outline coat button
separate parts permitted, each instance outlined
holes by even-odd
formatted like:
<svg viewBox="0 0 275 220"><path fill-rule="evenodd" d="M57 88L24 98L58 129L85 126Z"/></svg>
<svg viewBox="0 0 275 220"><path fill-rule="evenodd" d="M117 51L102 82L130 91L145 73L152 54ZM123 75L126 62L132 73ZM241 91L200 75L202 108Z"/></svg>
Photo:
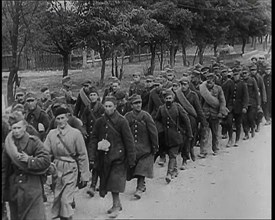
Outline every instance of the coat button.
<svg viewBox="0 0 275 220"><path fill-rule="evenodd" d="M22 183L22 180L19 180L19 183Z"/></svg>
<svg viewBox="0 0 275 220"><path fill-rule="evenodd" d="M137 140L134 141L137 142Z"/></svg>
<svg viewBox="0 0 275 220"><path fill-rule="evenodd" d="M169 126L166 127L169 128Z"/></svg>
<svg viewBox="0 0 275 220"><path fill-rule="evenodd" d="M21 176L23 176L23 174L18 175Z"/></svg>

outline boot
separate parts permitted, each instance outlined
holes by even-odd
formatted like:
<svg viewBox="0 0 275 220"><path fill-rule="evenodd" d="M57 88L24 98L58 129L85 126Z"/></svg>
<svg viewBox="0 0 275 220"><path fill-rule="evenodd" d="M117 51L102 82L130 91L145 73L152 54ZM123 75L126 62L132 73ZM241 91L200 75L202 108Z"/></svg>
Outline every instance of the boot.
<svg viewBox="0 0 275 220"><path fill-rule="evenodd" d="M160 166L164 166L164 164L166 161L165 155L163 158L163 156L161 157L160 158L158 163Z"/></svg>
<svg viewBox="0 0 275 220"><path fill-rule="evenodd" d="M226 146L226 147L230 148L228 147L232 147L233 142L232 137L231 138L230 137Z"/></svg>
<svg viewBox="0 0 275 220"><path fill-rule="evenodd" d="M255 129L253 128L251 133L252 133L251 135L252 139L255 135ZM257 130L257 129L256 128L256 130Z"/></svg>
<svg viewBox="0 0 275 220"><path fill-rule="evenodd" d="M107 211L107 214L108 212L110 218L116 218L119 214L119 213L122 209L121 203L120 202L119 193L116 193L112 192L113 204L112 208Z"/></svg>
<svg viewBox="0 0 275 220"><path fill-rule="evenodd" d="M186 160L183 159L182 164L180 168L180 170L185 170L186 168L186 164L187 166Z"/></svg>
<svg viewBox="0 0 275 220"><path fill-rule="evenodd" d="M201 153L197 155L199 158L206 158L207 153L203 153L205 154Z"/></svg>
<svg viewBox="0 0 275 220"><path fill-rule="evenodd" d="M227 137L228 139L227 134L223 134L225 135L222 135L222 139L227 139Z"/></svg>
<svg viewBox="0 0 275 220"><path fill-rule="evenodd" d="M191 146L190 153L192 161L196 161L195 160L194 148L192 147Z"/></svg>
<svg viewBox="0 0 275 220"><path fill-rule="evenodd" d="M248 133L246 133L243 139L244 140L248 140L249 138L249 137Z"/></svg>
<svg viewBox="0 0 275 220"><path fill-rule="evenodd" d="M71 206L74 210L76 206L75 200L73 197L73 203L72 201Z"/></svg>
<svg viewBox="0 0 275 220"><path fill-rule="evenodd" d="M144 182L145 177L143 176L139 176L137 180L137 186L135 194L134 192L134 197L138 199L140 199L143 192L145 192L146 189L145 184L145 180Z"/></svg>
<svg viewBox="0 0 275 220"><path fill-rule="evenodd" d="M87 194L91 196L89 197L94 197L96 189L94 188L96 187L91 185L90 189L87 190Z"/></svg>
<svg viewBox="0 0 275 220"><path fill-rule="evenodd" d="M237 143L240 141L236 140L234 144L234 147L238 147L239 144Z"/></svg>
<svg viewBox="0 0 275 220"><path fill-rule="evenodd" d="M259 123L256 127L255 132L259 132L260 130L260 125Z"/></svg>
<svg viewBox="0 0 275 220"><path fill-rule="evenodd" d="M168 185L170 183L172 178L171 174L167 174L165 178L165 179Z"/></svg>

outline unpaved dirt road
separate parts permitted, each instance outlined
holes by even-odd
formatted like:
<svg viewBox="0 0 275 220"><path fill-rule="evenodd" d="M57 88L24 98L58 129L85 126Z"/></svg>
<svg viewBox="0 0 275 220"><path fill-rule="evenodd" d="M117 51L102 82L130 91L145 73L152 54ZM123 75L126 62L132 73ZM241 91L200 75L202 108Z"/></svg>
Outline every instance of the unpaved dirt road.
<svg viewBox="0 0 275 220"><path fill-rule="evenodd" d="M167 185L164 178L167 170L167 162L163 168L156 164L154 168L155 178L146 180L147 190L139 201L132 198L136 185L136 179L127 183L125 193L121 194L121 198L123 209L118 218L121 219L139 219L143 218L150 219L167 219L171 218L176 219L203 219L207 218L211 219L216 218L222 219L247 218L258 218L271 219L271 126L262 126L261 131L252 139L241 142L239 147L225 148L226 140L220 139L220 152L217 156L210 155L204 159L198 159L194 162L188 163L188 170L180 171L178 177ZM74 218L76 220L101 219L107 219L106 210L110 208L112 204L110 193L104 198L99 198L98 192L94 198L90 198L86 193L87 189L83 189L77 192L76 203L76 208ZM51 219L50 208L52 199L52 193L48 195L48 202L46 203L48 219ZM178 166L181 162L181 158L178 156ZM195 147L196 154L199 152L199 148Z"/></svg>

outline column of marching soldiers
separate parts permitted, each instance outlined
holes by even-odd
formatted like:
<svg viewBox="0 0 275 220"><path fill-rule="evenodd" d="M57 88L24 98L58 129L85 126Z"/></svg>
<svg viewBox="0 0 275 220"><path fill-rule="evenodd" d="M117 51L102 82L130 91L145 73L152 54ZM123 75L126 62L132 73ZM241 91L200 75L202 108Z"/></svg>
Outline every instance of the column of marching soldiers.
<svg viewBox="0 0 275 220"><path fill-rule="evenodd" d="M102 97L90 79L84 81L77 97L72 94L72 79L68 76L62 79L62 88L57 92L51 92L47 87L41 88L40 94L18 87L15 101L2 118L2 207L5 215L5 201L7 201L10 209L11 219L45 219L44 202L48 200L43 189L47 178L51 177L51 188L54 194L52 209L52 218L72 219L76 204L74 199L76 188L83 189L91 179L91 184L87 188L87 193L92 198L98 190L101 198L111 191L113 205L107 212L111 218L116 218L122 209L119 194L125 191L126 181L136 178L138 182L133 196L139 200L146 189L145 178L153 178L153 166L157 159L160 166L168 164L165 180L168 184L178 176L177 155L182 158L179 169L185 171L187 162L207 157L210 151L207 146L211 131L211 153L216 156L219 152L219 126L221 125L222 139L228 139L226 147L239 147L241 139L250 141L260 129L263 117L266 125L271 125L271 65L266 61L264 56L252 57L250 64L243 64L237 60L231 68L212 58L210 66L202 66L198 64L190 68L177 79L175 70L168 66L156 76L146 76L144 81L140 73L132 73L133 79L129 89L121 88L121 82L113 76ZM194 146L200 147L200 153L195 155Z"/></svg>

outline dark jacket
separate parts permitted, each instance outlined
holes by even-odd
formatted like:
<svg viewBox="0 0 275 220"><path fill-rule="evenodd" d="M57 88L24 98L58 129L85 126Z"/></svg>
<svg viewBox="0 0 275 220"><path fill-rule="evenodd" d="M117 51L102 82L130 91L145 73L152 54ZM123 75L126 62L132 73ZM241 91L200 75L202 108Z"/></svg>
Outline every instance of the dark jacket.
<svg viewBox="0 0 275 220"><path fill-rule="evenodd" d="M163 125L165 134L165 139L167 147L174 147L179 145L183 143L183 136L184 134L190 138L193 136L190 121L187 113L179 103L173 102L171 106L167 108L166 104L163 105L159 108L155 117L155 120L160 122ZM167 110L169 112L169 116L167 112Z"/></svg>
<svg viewBox="0 0 275 220"><path fill-rule="evenodd" d="M108 191L113 192L124 192L126 183L127 163L130 167L135 165L136 156L135 152L134 141L128 122L125 118L116 111L110 116L106 116L106 114L97 120L94 126L92 133L91 140L88 146L88 151L89 157L91 161L95 161L97 171L99 172L100 182L100 194L103 198ZM108 152L98 150L98 142L103 141L101 140L105 139L111 143L110 147Z"/></svg>
<svg viewBox="0 0 275 220"><path fill-rule="evenodd" d="M27 112L25 117L26 121L36 129L39 133L39 137L43 142L46 136L46 133L49 127L50 121L48 114L44 111L37 105L36 109L30 112L30 111ZM45 131L39 131L38 126L39 123L43 124Z"/></svg>
<svg viewBox="0 0 275 220"><path fill-rule="evenodd" d="M83 113L81 119L83 123L83 126L87 133L88 134L87 143L89 142L93 127L95 123L96 119L100 118L104 113L105 110L103 105L98 101L95 103L91 103L90 106L88 106L85 108Z"/></svg>
<svg viewBox="0 0 275 220"><path fill-rule="evenodd" d="M243 80L239 80L237 81L233 81L233 94L231 106L229 106L229 110L236 114L241 114L243 108L247 109L248 107L248 103L249 99L248 90L246 83L245 84Z"/></svg>
<svg viewBox="0 0 275 220"><path fill-rule="evenodd" d="M76 101L74 108L74 112L73 115L79 118L81 118L82 114L83 114L84 110L86 107L85 103L83 102L81 97L80 94L79 94ZM87 93L86 95L88 96Z"/></svg>
<svg viewBox="0 0 275 220"><path fill-rule="evenodd" d="M124 116L128 120L131 131L134 138L136 155L136 164L133 174L132 172L132 177L139 175L144 176L148 178L153 178L153 170L154 158L153 151L158 148L158 134L156 126L154 121L150 114L142 110L142 111L137 114L133 111L129 112Z"/></svg>
<svg viewBox="0 0 275 220"><path fill-rule="evenodd" d="M133 82L130 84L129 93L129 97L134 94L142 95L144 93L145 89L145 85L144 83L139 81L140 82Z"/></svg>
<svg viewBox="0 0 275 220"><path fill-rule="evenodd" d="M260 99L259 92L256 80L253 78L249 76L247 79L243 79L243 81L246 83L248 90L249 99L248 106L258 107L256 106L260 105Z"/></svg>
<svg viewBox="0 0 275 220"><path fill-rule="evenodd" d="M126 113L131 111L132 109L132 108L129 102L125 102L127 103L119 104L119 102L116 108L116 109L120 114L124 116Z"/></svg>
<svg viewBox="0 0 275 220"><path fill-rule="evenodd" d="M260 96L259 94L259 99L260 97L259 102L261 105L262 103L263 102L267 102L267 98L265 85L263 79L261 75L257 74L255 76L251 76L256 80L258 87Z"/></svg>
<svg viewBox="0 0 275 220"><path fill-rule="evenodd" d="M226 106L229 110L230 112L232 109L232 102L233 98L234 82L232 80L227 78L227 79L222 81L222 87L224 95L226 102Z"/></svg>
<svg viewBox="0 0 275 220"><path fill-rule="evenodd" d="M11 212L11 219L16 219L20 220L27 219L46 219L44 206L43 202L42 191L43 184L42 183L42 175L37 175L29 174L23 171L12 162L10 157L4 149L2 156L2 195L4 195L4 200L16 203L18 208L17 213L12 206L10 206ZM15 140L15 144L17 147L19 152L23 151L30 156L28 163L28 169L33 170L37 172L45 170L50 164L50 156L43 144L38 137L32 136L26 133L20 141Z"/></svg>

